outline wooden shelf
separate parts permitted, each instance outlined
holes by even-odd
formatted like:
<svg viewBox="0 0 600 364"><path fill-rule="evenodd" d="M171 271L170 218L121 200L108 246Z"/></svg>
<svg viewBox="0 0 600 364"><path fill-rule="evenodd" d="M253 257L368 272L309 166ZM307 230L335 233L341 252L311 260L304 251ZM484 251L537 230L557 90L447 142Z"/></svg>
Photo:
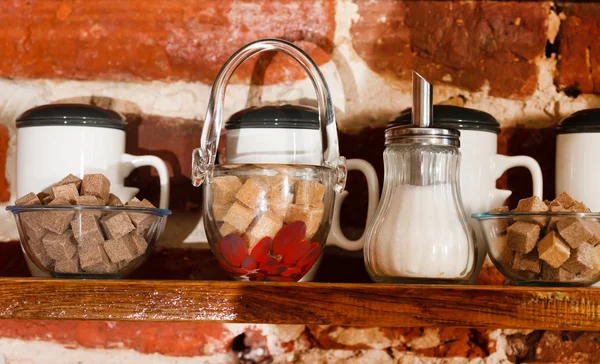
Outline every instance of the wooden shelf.
<svg viewBox="0 0 600 364"><path fill-rule="evenodd" d="M588 288L533 288L498 286L379 285L370 282L361 259L356 257L326 255L315 283L286 283L240 282L229 281L209 251L175 249L156 252L130 280L79 280L26 278L28 273L18 244L0 244L0 319L37 319L169 321L293 324L320 324L354 326L410 327L435 326L573 330L600 330L600 289Z"/></svg>
<svg viewBox="0 0 600 364"><path fill-rule="evenodd" d="M0 318L31 319L182 321L241 323L302 324L319 324L357 326L435 326L577 330L600 330L600 289L541 289L487 286L434 286L357 284L232 282L228 281L139 281L32 279L2 278L0 282Z"/></svg>

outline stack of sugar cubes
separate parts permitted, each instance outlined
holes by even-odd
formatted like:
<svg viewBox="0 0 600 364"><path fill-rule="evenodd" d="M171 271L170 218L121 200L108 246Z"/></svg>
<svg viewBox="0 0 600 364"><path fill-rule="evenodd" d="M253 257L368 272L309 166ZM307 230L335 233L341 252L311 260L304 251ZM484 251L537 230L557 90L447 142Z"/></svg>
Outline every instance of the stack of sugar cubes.
<svg viewBox="0 0 600 364"><path fill-rule="evenodd" d="M67 209L63 210L24 212L19 214L24 229L27 234L28 244L33 254L46 270L62 273L83 273L101 274L118 272L146 252L148 245L145 235L157 218L150 214L125 211L78 210ZM124 206L120 199L110 192L110 182L103 174L87 174L81 179L73 175L67 176L53 186L50 194L42 192L37 194L30 193L16 200L14 205L40 205L57 206L72 205L95 206ZM149 208L155 208L149 201L133 198L126 206Z"/></svg>
<svg viewBox="0 0 600 364"><path fill-rule="evenodd" d="M320 227L324 211L324 203L325 185L316 181L296 180L282 172L272 176L266 176L252 177L245 179L233 175L221 176L214 178L211 184L213 217L219 224L219 231L222 237L231 234L241 235L250 251L263 237L274 237L279 230L286 224L296 221L303 221L306 225L306 232L304 239L309 240L313 237Z"/></svg>

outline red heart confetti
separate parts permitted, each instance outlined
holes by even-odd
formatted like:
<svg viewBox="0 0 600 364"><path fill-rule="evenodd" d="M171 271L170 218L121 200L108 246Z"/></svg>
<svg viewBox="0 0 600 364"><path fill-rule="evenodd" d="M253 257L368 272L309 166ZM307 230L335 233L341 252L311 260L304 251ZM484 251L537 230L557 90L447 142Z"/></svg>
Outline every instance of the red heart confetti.
<svg viewBox="0 0 600 364"><path fill-rule="evenodd" d="M260 263L265 263L268 257L274 240L267 236L263 238L255 245L250 254L251 257L255 260Z"/></svg>
<svg viewBox="0 0 600 364"><path fill-rule="evenodd" d="M297 266L301 267L314 263L314 261L316 261L320 254L320 248L318 243L314 242L311 246L310 250L298 261Z"/></svg>
<svg viewBox="0 0 600 364"><path fill-rule="evenodd" d="M306 231L306 224L302 221L295 221L283 227L276 235L273 241L273 253L285 256L290 249L295 245L301 242L305 235Z"/></svg>
<svg viewBox="0 0 600 364"><path fill-rule="evenodd" d="M221 239L219 243L219 251L222 256L226 262L235 267L239 267L246 257L247 255L247 251L246 246L244 240L240 236L233 234L229 234Z"/></svg>
<svg viewBox="0 0 600 364"><path fill-rule="evenodd" d="M291 247L287 253L283 258L283 263L290 265L294 264L307 253L311 248L311 243L305 240Z"/></svg>
<svg viewBox="0 0 600 364"><path fill-rule="evenodd" d="M271 256L270 255L264 263L260 263L260 270L267 271L267 269L272 269L278 266L279 265L279 261L275 258Z"/></svg>
<svg viewBox="0 0 600 364"><path fill-rule="evenodd" d="M260 280L264 279L265 275L263 273L259 272L252 272L254 273L249 273L247 276L249 280L254 281Z"/></svg>
<svg viewBox="0 0 600 364"><path fill-rule="evenodd" d="M299 267L291 267L287 269L282 273L280 274L284 277L288 277L293 278L297 276L301 273L301 268Z"/></svg>
<svg viewBox="0 0 600 364"><path fill-rule="evenodd" d="M244 260L241 265L242 268L248 271L252 271L256 269L258 266L258 264L256 260L250 256L247 256Z"/></svg>

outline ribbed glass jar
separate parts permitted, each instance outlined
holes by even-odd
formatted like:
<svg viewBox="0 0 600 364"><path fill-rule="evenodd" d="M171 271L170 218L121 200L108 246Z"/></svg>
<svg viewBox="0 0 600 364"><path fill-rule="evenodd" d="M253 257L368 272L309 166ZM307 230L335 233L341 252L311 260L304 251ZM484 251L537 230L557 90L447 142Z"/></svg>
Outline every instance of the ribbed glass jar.
<svg viewBox="0 0 600 364"><path fill-rule="evenodd" d="M459 184L460 153L455 145L429 145L406 143L388 144L384 154L385 171L383 192L375 217L367 228L365 248L365 262L368 273L375 282L402 283L454 283L464 282L472 275L476 254L476 248L474 236L462 206Z"/></svg>

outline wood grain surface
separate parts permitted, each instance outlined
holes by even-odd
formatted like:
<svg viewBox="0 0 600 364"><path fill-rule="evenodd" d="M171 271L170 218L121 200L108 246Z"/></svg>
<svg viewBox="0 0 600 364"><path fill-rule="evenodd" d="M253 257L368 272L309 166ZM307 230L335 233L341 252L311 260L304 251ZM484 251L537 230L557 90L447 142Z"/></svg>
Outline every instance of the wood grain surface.
<svg viewBox="0 0 600 364"><path fill-rule="evenodd" d="M225 322L230 323L313 324L397 327L445 326L464 327L557 329L564 330L600 330L600 289L576 289L456 286L351 284L335 283L284 283L205 281L82 280L2 278L0 282L0 318L35 319L66 319Z"/></svg>

